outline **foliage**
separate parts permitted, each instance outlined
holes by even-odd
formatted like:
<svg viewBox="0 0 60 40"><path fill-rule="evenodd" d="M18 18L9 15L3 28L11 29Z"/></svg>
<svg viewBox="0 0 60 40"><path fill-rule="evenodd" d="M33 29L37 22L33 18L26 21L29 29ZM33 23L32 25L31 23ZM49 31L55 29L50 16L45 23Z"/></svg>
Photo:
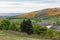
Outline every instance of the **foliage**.
<svg viewBox="0 0 60 40"><path fill-rule="evenodd" d="M43 26L39 26L35 24L33 28L34 28L34 33L37 34L45 34L45 33L47 30L47 28Z"/></svg>
<svg viewBox="0 0 60 40"><path fill-rule="evenodd" d="M10 23L9 19L3 19L0 23L0 29L3 29L8 30L10 25Z"/></svg>
<svg viewBox="0 0 60 40"><path fill-rule="evenodd" d="M52 29L49 29L44 26L38 26L37 24L33 24L34 34L40 34L41 37L41 35L45 36L49 37L49 38L60 35L60 32L57 31Z"/></svg>
<svg viewBox="0 0 60 40"><path fill-rule="evenodd" d="M33 29L32 24L30 19L26 20L22 20L24 21L21 23L21 31L25 32L29 34L32 34L33 33Z"/></svg>
<svg viewBox="0 0 60 40"><path fill-rule="evenodd" d="M34 33L35 34L40 34L40 26L39 26L35 24L33 25Z"/></svg>
<svg viewBox="0 0 60 40"><path fill-rule="evenodd" d="M14 30L14 31L20 31L21 30L22 32L26 32L27 34L33 34L33 33L38 35L39 34L41 36L42 33L42 36L47 36L47 37L54 37L54 36L59 36L60 35L60 32L57 31L56 30L48 29L45 26L42 25L42 26L41 25L37 25L36 22L35 22L36 20L30 20L30 19L23 20L23 19L21 20L19 19L19 20L15 20L15 19L13 21L8 19L4 19L0 21L0 29L2 29L2 30ZM59 23L59 21L55 23ZM23 20L23 21L22 20ZM38 21L38 20L37 20Z"/></svg>
<svg viewBox="0 0 60 40"><path fill-rule="evenodd" d="M18 30L16 24L17 23L12 22L9 27L10 30L14 30L17 31Z"/></svg>

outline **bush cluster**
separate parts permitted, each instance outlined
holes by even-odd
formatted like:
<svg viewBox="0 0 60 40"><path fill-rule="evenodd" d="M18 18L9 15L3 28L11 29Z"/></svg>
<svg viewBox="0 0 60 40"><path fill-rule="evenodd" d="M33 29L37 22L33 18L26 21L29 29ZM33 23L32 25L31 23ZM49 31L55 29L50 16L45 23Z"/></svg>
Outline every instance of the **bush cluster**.
<svg viewBox="0 0 60 40"><path fill-rule="evenodd" d="M12 22L8 19L2 19L4 20L0 21L0 29L3 30L9 30L20 31L21 29L22 32L26 32L28 34L41 34L46 35L52 37L58 35L60 35L60 33L51 29L48 29L44 26L39 26L35 23L34 22L32 26L32 23L30 19L24 20L20 23L18 22Z"/></svg>
<svg viewBox="0 0 60 40"><path fill-rule="evenodd" d="M9 21L9 19L2 19L0 22L0 29L3 30L13 30L18 31L19 29L17 26L18 24L14 22Z"/></svg>

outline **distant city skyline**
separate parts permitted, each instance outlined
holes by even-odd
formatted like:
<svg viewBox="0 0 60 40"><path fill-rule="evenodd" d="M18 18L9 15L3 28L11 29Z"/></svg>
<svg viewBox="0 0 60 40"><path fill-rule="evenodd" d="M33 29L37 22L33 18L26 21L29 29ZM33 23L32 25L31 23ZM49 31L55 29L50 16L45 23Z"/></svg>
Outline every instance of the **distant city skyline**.
<svg viewBox="0 0 60 40"><path fill-rule="evenodd" d="M0 13L24 13L34 11L43 9L50 8L57 8L55 7L59 8L60 6L60 0L0 0Z"/></svg>

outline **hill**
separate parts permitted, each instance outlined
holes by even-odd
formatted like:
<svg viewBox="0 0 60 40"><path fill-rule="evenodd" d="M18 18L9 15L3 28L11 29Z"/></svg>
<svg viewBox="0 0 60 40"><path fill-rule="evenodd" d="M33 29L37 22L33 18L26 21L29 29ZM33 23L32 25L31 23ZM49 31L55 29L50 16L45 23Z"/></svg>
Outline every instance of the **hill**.
<svg viewBox="0 0 60 40"><path fill-rule="evenodd" d="M27 13L17 16L17 18L34 18L37 14L37 12L29 12L31 13Z"/></svg>
<svg viewBox="0 0 60 40"><path fill-rule="evenodd" d="M17 18L39 18L37 17L41 18L39 17L43 18L56 17L60 17L60 8L47 8L49 9L45 9L32 12L27 13L17 16Z"/></svg>

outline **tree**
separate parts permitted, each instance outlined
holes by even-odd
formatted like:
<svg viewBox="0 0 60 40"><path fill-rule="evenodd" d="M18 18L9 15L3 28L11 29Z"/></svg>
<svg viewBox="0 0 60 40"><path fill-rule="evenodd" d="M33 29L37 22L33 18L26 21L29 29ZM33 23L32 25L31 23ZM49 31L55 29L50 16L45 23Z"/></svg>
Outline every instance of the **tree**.
<svg viewBox="0 0 60 40"><path fill-rule="evenodd" d="M28 20L23 20L23 22L21 24L21 31L26 32L28 34L32 34L33 33L33 29L32 24L30 19L26 19Z"/></svg>
<svg viewBox="0 0 60 40"><path fill-rule="evenodd" d="M25 26L26 28L25 24L26 26L25 18L21 24L21 28L20 28L22 32L25 32Z"/></svg>

